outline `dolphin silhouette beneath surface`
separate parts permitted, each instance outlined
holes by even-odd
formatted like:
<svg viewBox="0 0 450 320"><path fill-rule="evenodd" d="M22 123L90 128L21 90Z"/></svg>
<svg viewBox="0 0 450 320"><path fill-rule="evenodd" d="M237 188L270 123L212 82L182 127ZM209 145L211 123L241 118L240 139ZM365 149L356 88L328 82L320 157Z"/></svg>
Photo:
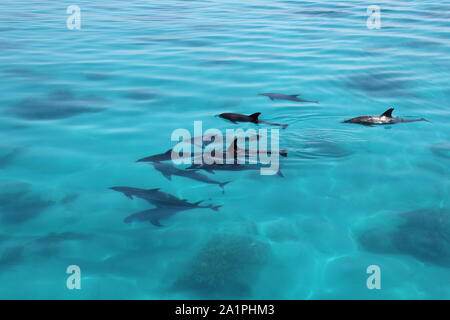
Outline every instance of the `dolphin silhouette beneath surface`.
<svg viewBox="0 0 450 320"><path fill-rule="evenodd" d="M195 137L181 141L185 143L190 143L197 146L202 148L207 146L215 141L217 135L211 134L207 134L207 135ZM174 149L170 149L165 152L157 154L136 160L136 162L160 162L172 160L172 150ZM180 159L202 155L202 152L194 152L192 153L188 153L178 154L178 158ZM255 140L260 140L260 134L256 134L245 138L250 141ZM0 163L1 165L1 160Z"/></svg>
<svg viewBox="0 0 450 320"><path fill-rule="evenodd" d="M202 206L199 204L204 200L193 203L191 203L184 199L180 199L175 196L168 193L163 192L158 188L148 189L144 189L129 187L125 187L119 186L108 188L122 193L126 196L131 199L135 197L143 199L157 207L170 208L206 208L218 211L221 205L210 205Z"/></svg>
<svg viewBox="0 0 450 320"><path fill-rule="evenodd" d="M172 149L170 149L166 151L166 152L150 156L136 160L136 162L157 162L168 161L172 160ZM202 152L195 152L191 153L188 153L178 154L178 159L189 158L197 156L201 156Z"/></svg>
<svg viewBox="0 0 450 320"><path fill-rule="evenodd" d="M258 95L266 96L272 100L285 100L297 102L305 102L314 103L318 104L320 102L316 101L312 101L299 98L299 94L289 95L277 93L259 93Z"/></svg>
<svg viewBox="0 0 450 320"><path fill-rule="evenodd" d="M260 154L265 154L272 155L272 150L256 149L253 150L249 149L243 149L238 147L238 138L235 138L226 151L212 150L211 155L212 156L208 158L204 153L203 155L203 159L207 158L216 162L219 160L224 160L228 158L237 159L241 159L243 156L245 159L250 158L254 158ZM282 149L277 152L283 157L287 157L287 151Z"/></svg>
<svg viewBox="0 0 450 320"><path fill-rule="evenodd" d="M414 119L407 119L392 117L392 113L395 108L390 108L379 116L361 116L357 117L347 120L343 121L343 123L354 123L363 125L367 126L380 125L384 125L400 123L409 122L425 121L430 122L424 118Z"/></svg>
<svg viewBox="0 0 450 320"><path fill-rule="evenodd" d="M194 164L187 168L189 170L203 170L209 173L214 174L214 171L239 171L256 170L260 170L263 166L256 164L247 165L243 164L228 164L226 163L222 164L215 163L211 164ZM281 171L282 170L278 170L277 175L281 177L285 177L284 176Z"/></svg>
<svg viewBox="0 0 450 320"><path fill-rule="evenodd" d="M137 212L125 218L124 221L125 223L140 222L148 222L155 226L160 227L164 227L160 222L160 220L168 218L182 211L193 209L194 208L172 208L159 207Z"/></svg>
<svg viewBox="0 0 450 320"><path fill-rule="evenodd" d="M192 170L182 170L177 168L171 164L167 163L162 163L155 162L153 165L155 169L163 174L163 176L169 180L171 180L172 175L180 176L206 183L218 185L224 193L224 186L232 181L223 182L223 183L213 180L209 178L205 175Z"/></svg>
<svg viewBox="0 0 450 320"><path fill-rule="evenodd" d="M247 115L240 114L236 113L225 113L219 114L219 117L230 121L235 124L239 122L249 122L257 124L265 124L277 126L281 126L281 127L285 128L289 125L285 124L281 124L262 121L258 119L261 113L257 112L247 116Z"/></svg>

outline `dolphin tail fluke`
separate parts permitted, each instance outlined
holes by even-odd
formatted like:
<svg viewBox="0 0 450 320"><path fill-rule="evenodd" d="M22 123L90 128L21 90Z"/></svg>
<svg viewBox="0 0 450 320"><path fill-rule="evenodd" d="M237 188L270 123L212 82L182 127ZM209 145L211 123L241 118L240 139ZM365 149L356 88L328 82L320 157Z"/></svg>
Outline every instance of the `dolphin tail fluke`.
<svg viewBox="0 0 450 320"><path fill-rule="evenodd" d="M228 182L219 183L219 185L222 189L222 193L225 193L224 186L231 182L232 181L226 181Z"/></svg>
<svg viewBox="0 0 450 320"><path fill-rule="evenodd" d="M159 227L164 227L164 225L163 225L158 221L160 220L153 219L149 221L152 225Z"/></svg>
<svg viewBox="0 0 450 320"><path fill-rule="evenodd" d="M126 197L127 197L132 200L133 200L133 196L132 195L128 193L124 193Z"/></svg>

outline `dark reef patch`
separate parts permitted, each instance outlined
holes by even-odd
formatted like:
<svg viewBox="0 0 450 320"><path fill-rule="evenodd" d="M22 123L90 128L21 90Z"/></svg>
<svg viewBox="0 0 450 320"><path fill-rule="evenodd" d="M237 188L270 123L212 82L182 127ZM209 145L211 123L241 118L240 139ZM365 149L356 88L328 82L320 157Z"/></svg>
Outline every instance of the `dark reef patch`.
<svg viewBox="0 0 450 320"><path fill-rule="evenodd" d="M223 298L247 298L251 297L252 284L256 281L260 270L268 261L270 257L271 250L268 244L250 237L221 234L215 236L206 243L187 265L187 267L174 284L174 288L178 290L186 290L198 295L199 298L207 298L212 299Z"/></svg>
<svg viewBox="0 0 450 320"><path fill-rule="evenodd" d="M435 264L441 266L450 267L450 211L445 209L427 210L426 209L394 214L384 215L366 219L359 227L355 234L358 242L364 249L371 252L380 253L402 254L411 256L421 261Z"/></svg>

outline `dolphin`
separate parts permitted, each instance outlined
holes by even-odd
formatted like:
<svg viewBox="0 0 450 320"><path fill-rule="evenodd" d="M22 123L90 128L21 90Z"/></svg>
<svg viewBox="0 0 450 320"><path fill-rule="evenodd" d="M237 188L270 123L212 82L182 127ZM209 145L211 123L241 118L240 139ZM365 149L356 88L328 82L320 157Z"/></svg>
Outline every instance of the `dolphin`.
<svg viewBox="0 0 450 320"><path fill-rule="evenodd" d="M155 162L166 161L171 160L171 157L172 149L170 149L165 152L158 154L157 154L143 158L136 160L136 162Z"/></svg>
<svg viewBox="0 0 450 320"><path fill-rule="evenodd" d="M253 165L235 164L228 164L226 163L222 164L214 163L212 164L194 164L187 168L189 170L203 170L209 173L214 174L214 171L240 171L255 170L259 170L263 167L261 165L251 164ZM284 177L284 176L281 171L282 170L278 170L277 175L281 176L279 177Z"/></svg>
<svg viewBox="0 0 450 320"><path fill-rule="evenodd" d="M237 144L238 142L238 138L235 138L233 142L228 149L228 153L233 152L235 158L243 154L245 157L249 157L253 154L261 153L272 154L272 151L270 150L259 149L257 150L245 149L239 148ZM278 151L279 155L284 156L282 157L287 157L287 151L282 149Z"/></svg>
<svg viewBox="0 0 450 320"><path fill-rule="evenodd" d="M423 118L415 119L407 119L392 117L392 113L395 108L390 108L383 113L379 116L361 116L357 117L347 120L343 121L343 123L354 123L363 125L367 126L378 125L384 125L400 123L408 122L427 121L427 120Z"/></svg>
<svg viewBox="0 0 450 320"><path fill-rule="evenodd" d="M285 128L289 125L285 124L281 124L262 121L257 118L262 114L259 112L249 115L249 116L241 114L235 113L225 113L219 114L219 117L231 121L231 122L236 124L238 122L249 122L257 124L265 124L277 126L281 126L281 127Z"/></svg>
<svg viewBox="0 0 450 320"><path fill-rule="evenodd" d="M158 188L148 189L144 189L129 187L120 187L113 187L109 188L109 189L123 193L126 196L131 199L135 197L143 199L157 207L174 208L208 208L213 210L217 212L222 205L211 205L201 206L200 204L204 200L193 203L191 203L184 199L180 199L175 196L168 193L163 192Z"/></svg>
<svg viewBox="0 0 450 320"><path fill-rule="evenodd" d="M160 222L161 219L166 219L174 215L179 212L191 209L193 208L183 208L185 209L177 208L170 208L158 207L138 212L135 213L125 218L124 221L125 223L140 222L148 222L155 226L160 227L164 227Z"/></svg>
<svg viewBox="0 0 450 320"><path fill-rule="evenodd" d="M170 149L166 151L166 152L150 156L136 160L136 162L157 162L168 161L172 160L172 150L174 149ZM178 158L180 159L192 157L201 155L203 153L201 152L194 152L192 153L188 153L178 154Z"/></svg>
<svg viewBox="0 0 450 320"><path fill-rule="evenodd" d="M300 94L289 95L277 93L259 93L258 95L266 96L272 100L285 100L297 102L307 102L314 103L318 104L320 102L316 101L311 101L302 99L298 97L299 95Z"/></svg>
<svg viewBox="0 0 450 320"><path fill-rule="evenodd" d="M155 162L153 165L155 169L163 174L163 176L169 180L171 180L172 175L180 176L206 183L218 185L224 193L224 186L232 181L223 182L223 183L213 180L209 178L205 175L192 170L182 170L177 168L171 164L166 164Z"/></svg>
<svg viewBox="0 0 450 320"><path fill-rule="evenodd" d="M180 142L189 143L197 146L202 148L214 142L217 136L213 134L208 134L203 136L199 136L183 140ZM173 149L170 149L162 153L146 157L136 160L136 162L160 162L172 160L171 154ZM180 158L196 157L202 154L202 152L194 152L192 153L187 153L177 156ZM254 140L259 140L261 135L257 134L247 137L245 137L251 141Z"/></svg>
<svg viewBox="0 0 450 320"><path fill-rule="evenodd" d="M258 155L263 153L271 155L273 151L269 150L259 149L255 150L247 149L243 149L238 147L238 138L235 138L226 151L212 150L210 159L217 159L217 160L230 158L237 159L243 156L246 158L254 157ZM284 156L282 157L287 157L287 151L282 149L278 151L279 155ZM205 155L202 156L205 158Z"/></svg>

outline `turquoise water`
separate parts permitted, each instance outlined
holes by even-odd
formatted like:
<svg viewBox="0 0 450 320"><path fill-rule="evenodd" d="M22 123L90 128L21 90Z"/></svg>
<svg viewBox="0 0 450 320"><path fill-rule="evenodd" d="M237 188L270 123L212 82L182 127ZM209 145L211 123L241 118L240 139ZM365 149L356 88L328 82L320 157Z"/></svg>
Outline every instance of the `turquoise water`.
<svg viewBox="0 0 450 320"><path fill-rule="evenodd" d="M368 29L366 23L367 1L207 1L46 1L2 0L0 6L0 240L0 299L192 299L196 298L303 299L450 299L450 260L450 146L449 107L450 1L376 1L381 9L381 29ZM280 146L288 151L288 158L280 158L284 177L259 175L257 171L221 172L207 176L222 182L230 180L223 195L219 187L177 176L168 181L151 166L134 160L165 151L173 146L169 135L177 128L193 129L193 121L202 119L204 128L252 128L249 124L236 126L214 116L223 112L260 113L263 120L289 124L288 128L280 131ZM127 224L122 221L132 213L154 207L140 199L131 200L109 189L113 185L157 189L193 201L224 205L218 212L206 209L186 210L163 221L164 228L146 223ZM340 123L346 119L362 115L378 115L394 105L394 115L406 118L425 118L430 121L371 127ZM256 94L264 92L301 93L303 98L321 102L314 104L269 99ZM81 269L81 290L66 289L66 267L77 264ZM68 30L66 8L73 3L81 7L81 30ZM372 264L381 268L381 290L368 290L366 268Z"/></svg>

